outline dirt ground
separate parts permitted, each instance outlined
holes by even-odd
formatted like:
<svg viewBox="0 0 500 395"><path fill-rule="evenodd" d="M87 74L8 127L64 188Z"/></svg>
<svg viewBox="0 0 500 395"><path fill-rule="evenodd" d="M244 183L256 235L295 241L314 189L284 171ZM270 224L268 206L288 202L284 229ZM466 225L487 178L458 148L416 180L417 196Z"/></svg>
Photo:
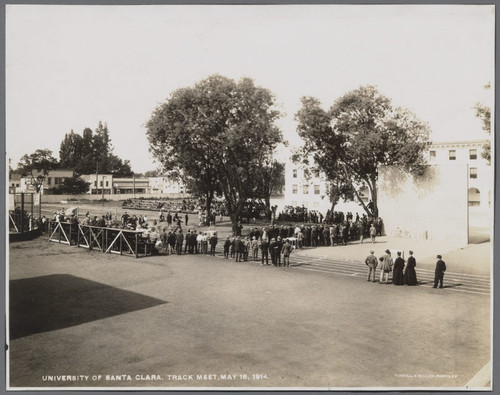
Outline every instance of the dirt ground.
<svg viewBox="0 0 500 395"><path fill-rule="evenodd" d="M491 328L489 295L468 294L424 287L399 287L368 282L364 278L265 266L252 262L237 263L217 256L159 256L137 259L117 256L49 242L45 237L29 242L11 243L9 272L10 318L9 366L11 386L27 388L93 387L162 388L350 388L463 388L490 359ZM483 246L483 256L475 250L472 254L480 264L470 263L467 250L441 245L447 255L461 261L460 270L473 276L489 267L487 246ZM301 251L301 258L332 254L349 260L364 255L371 245L354 245L336 249L326 247ZM431 264L435 246L422 246L416 261ZM377 248L383 249L390 240L380 239Z"/></svg>

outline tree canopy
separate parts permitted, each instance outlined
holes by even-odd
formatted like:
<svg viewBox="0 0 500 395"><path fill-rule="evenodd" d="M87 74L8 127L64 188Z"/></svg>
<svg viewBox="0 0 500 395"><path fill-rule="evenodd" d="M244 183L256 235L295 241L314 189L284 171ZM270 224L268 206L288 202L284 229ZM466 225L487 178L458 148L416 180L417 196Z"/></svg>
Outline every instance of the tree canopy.
<svg viewBox="0 0 500 395"><path fill-rule="evenodd" d="M58 168L58 161L53 157L51 149L37 149L33 154L26 154L22 156L17 166L17 169L22 175L30 178L31 184L36 188L36 192L40 192L44 181L50 171Z"/></svg>
<svg viewBox="0 0 500 395"><path fill-rule="evenodd" d="M177 171L191 191L207 198L207 208L215 193L221 193L225 198L233 226L237 224L245 201L250 198L259 197L259 188L264 181L260 171L267 165L271 164L274 150L282 140L282 134L273 122L281 115L276 106L274 95L269 90L256 86L250 78L243 78L238 82L219 75L213 75L191 87L182 88L173 92L165 103L156 108L147 124L147 135L150 146L150 150L167 171Z"/></svg>
<svg viewBox="0 0 500 395"><path fill-rule="evenodd" d="M79 176L74 176L70 178L65 178L63 182L59 186L54 189L54 194L83 194L89 191L90 183L84 180Z"/></svg>
<svg viewBox="0 0 500 395"><path fill-rule="evenodd" d="M491 137L491 111L490 107L478 102L473 108L475 112L476 117L480 119L482 123L482 129ZM491 145L488 141L483 147L482 157L490 163L491 161ZM485 89L491 89L491 83L484 86Z"/></svg>
<svg viewBox="0 0 500 395"><path fill-rule="evenodd" d="M97 172L97 165L99 173L109 173L119 177L127 177L133 174L128 160L123 160L113 154L113 149L107 125L100 122L94 133L90 128L85 128L81 136L73 131L65 135L60 147L59 154L61 167L72 169L79 175L86 174L91 174Z"/></svg>
<svg viewBox="0 0 500 395"><path fill-rule="evenodd" d="M377 199L378 168L385 165L394 165L414 174L421 174L426 163L424 153L429 142L429 127L408 110L400 107L394 108L390 99L380 94L374 86L365 86L349 92L337 99L328 111L323 110L320 101L312 97L302 97L302 106L297 113L295 118L298 122L298 132L305 142L302 152L302 160L307 161L311 156L316 166L323 171L330 182L330 191L335 194L332 201L336 202L339 197L344 197L354 193L368 214L378 216ZM372 213L359 197L359 189L364 185L368 186L374 205Z"/></svg>

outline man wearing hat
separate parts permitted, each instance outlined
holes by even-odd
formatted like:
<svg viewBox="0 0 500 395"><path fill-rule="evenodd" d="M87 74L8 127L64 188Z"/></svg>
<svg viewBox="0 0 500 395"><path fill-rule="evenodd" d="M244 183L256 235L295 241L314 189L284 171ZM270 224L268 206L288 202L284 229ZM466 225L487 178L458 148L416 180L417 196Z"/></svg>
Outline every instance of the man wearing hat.
<svg viewBox="0 0 500 395"><path fill-rule="evenodd" d="M387 249L386 251L385 249L386 256L385 254L383 258L382 256L382 263L380 277L380 283L383 283L385 276L385 284L389 283L388 282L389 274L392 270L393 262L390 251Z"/></svg>
<svg viewBox="0 0 500 395"><path fill-rule="evenodd" d="M434 284L433 288L437 288L438 283L439 281L440 285L439 288L443 288L443 282L444 272L446 271L446 267L445 263L442 259L442 255L437 255L438 260L436 264L434 283Z"/></svg>
<svg viewBox="0 0 500 395"><path fill-rule="evenodd" d="M210 254L211 256L215 256L215 254L216 246L218 242L217 233L215 232L214 231L210 239Z"/></svg>
<svg viewBox="0 0 500 395"><path fill-rule="evenodd" d="M368 273L368 280L366 281L370 281L371 275L373 272L373 278L372 282L375 282L375 276L376 268L378 264L377 258L374 255L374 251L372 250L371 249L370 253L365 260L365 264L367 265L369 270Z"/></svg>

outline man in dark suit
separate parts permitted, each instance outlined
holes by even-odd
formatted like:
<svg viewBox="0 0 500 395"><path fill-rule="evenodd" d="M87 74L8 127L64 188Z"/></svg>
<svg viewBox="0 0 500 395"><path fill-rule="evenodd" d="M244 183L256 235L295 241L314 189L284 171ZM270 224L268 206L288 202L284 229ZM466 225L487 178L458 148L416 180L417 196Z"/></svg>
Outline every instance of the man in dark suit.
<svg viewBox="0 0 500 395"><path fill-rule="evenodd" d="M269 241L268 243L267 239L262 239L261 246L262 256L262 260L261 264L264 265L264 260L266 265L269 265L268 259L269 245Z"/></svg>
<svg viewBox="0 0 500 395"><path fill-rule="evenodd" d="M436 264L434 283L434 284L433 288L437 288L438 283L439 281L440 285L439 288L443 288L443 282L444 272L446 271L446 267L445 263L442 259L442 255L437 255L438 260Z"/></svg>
<svg viewBox="0 0 500 395"><path fill-rule="evenodd" d="M240 236L236 236L234 243L235 261L238 262L242 261L243 245L242 240L241 242Z"/></svg>
<svg viewBox="0 0 500 395"><path fill-rule="evenodd" d="M181 229L179 229L179 231L176 235L176 249L177 255L181 255L182 251L182 247L184 239L184 236Z"/></svg>

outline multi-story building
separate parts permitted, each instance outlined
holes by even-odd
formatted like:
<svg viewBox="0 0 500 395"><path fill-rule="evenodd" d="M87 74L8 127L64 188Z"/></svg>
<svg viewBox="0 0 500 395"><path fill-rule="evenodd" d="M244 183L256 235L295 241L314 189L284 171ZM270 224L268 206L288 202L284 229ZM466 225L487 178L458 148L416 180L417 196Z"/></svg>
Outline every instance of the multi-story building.
<svg viewBox="0 0 500 395"><path fill-rule="evenodd" d="M285 167L285 177L284 200L284 205L297 206L302 206L311 210L317 210L325 213L331 206L327 191L327 183L325 177L318 172L312 172L307 168L302 167L292 163L287 163Z"/></svg>
<svg viewBox="0 0 500 395"><path fill-rule="evenodd" d="M149 183L150 193L185 193L185 187L182 181L178 181L167 177L149 177Z"/></svg>
<svg viewBox="0 0 500 395"><path fill-rule="evenodd" d="M41 190L42 194L50 194L58 187L63 183L66 178L73 178L73 171L71 170L60 169L50 171L44 180ZM33 184L32 176L20 177L20 188L19 192L36 192L36 188ZM39 173L34 172L35 178Z"/></svg>
<svg viewBox="0 0 500 395"><path fill-rule="evenodd" d="M490 208L492 200L493 175L492 169L487 160L482 157L484 146L489 140L468 141L435 142L430 145L426 155L430 165L468 164L468 204L472 207ZM290 162L285 166L285 182L284 205L303 206L311 210L318 210L325 213L331 206L328 194L328 184L325 177L320 173L313 173L308 168L304 168ZM357 202L339 202L338 210L355 212ZM360 197L366 204L370 200L369 188L362 187L360 191ZM364 212L363 208L359 207L359 213Z"/></svg>
<svg viewBox="0 0 500 395"><path fill-rule="evenodd" d="M435 165L466 164L468 167L468 206L473 207L490 208L492 203L493 173L489 161L482 156L485 144L490 140L472 140L468 141L458 141L434 142L429 146L428 153L428 164Z"/></svg>
<svg viewBox="0 0 500 395"><path fill-rule="evenodd" d="M95 173L97 174L82 175L82 179L89 183L89 189L88 194L114 194L113 185L113 174L99 174Z"/></svg>
<svg viewBox="0 0 500 395"><path fill-rule="evenodd" d="M114 193L119 194L131 194L135 193L140 194L144 194L151 193L150 190L149 178L142 178L129 177L125 178L113 178L113 185Z"/></svg>

